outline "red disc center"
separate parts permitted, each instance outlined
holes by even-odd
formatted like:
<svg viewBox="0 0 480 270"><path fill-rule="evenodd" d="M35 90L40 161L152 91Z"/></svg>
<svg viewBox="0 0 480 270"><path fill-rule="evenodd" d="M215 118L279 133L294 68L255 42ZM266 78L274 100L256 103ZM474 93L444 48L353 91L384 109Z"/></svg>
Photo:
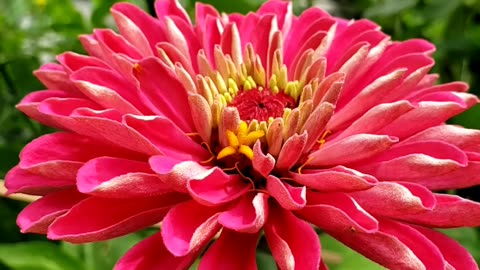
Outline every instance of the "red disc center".
<svg viewBox="0 0 480 270"><path fill-rule="evenodd" d="M275 94L268 89L261 91L257 89L253 89L248 91L240 91L236 97L232 101L229 105L230 106L236 107L239 112L241 119L248 122L254 119L261 121L267 121L271 117L275 118L282 117L285 108L293 108L295 105L295 100L290 96L282 92Z"/></svg>

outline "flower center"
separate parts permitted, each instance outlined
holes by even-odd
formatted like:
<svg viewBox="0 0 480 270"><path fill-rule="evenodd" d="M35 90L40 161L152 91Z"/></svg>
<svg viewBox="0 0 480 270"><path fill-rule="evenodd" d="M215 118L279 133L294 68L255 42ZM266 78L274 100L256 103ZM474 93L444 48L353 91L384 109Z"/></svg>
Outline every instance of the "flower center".
<svg viewBox="0 0 480 270"><path fill-rule="evenodd" d="M260 87L247 91L240 91L228 106L236 107L242 120L249 122L255 119L258 121L266 121L271 117L275 118L283 116L284 110L286 108L294 108L296 104L295 100L290 96L282 92L275 94L269 89L265 89Z"/></svg>

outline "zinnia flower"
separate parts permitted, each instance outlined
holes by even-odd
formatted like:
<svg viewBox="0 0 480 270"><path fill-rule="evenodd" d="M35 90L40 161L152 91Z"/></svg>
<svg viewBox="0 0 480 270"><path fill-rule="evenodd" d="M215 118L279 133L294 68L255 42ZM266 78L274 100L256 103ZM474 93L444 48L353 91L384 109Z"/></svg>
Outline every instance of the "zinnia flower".
<svg viewBox="0 0 480 270"><path fill-rule="evenodd" d="M20 154L20 163L7 174L6 181L10 193L18 192L44 196L28 206L19 214L18 224L23 232L46 234L49 239L81 243L100 241L135 232L161 222L160 231L132 248L117 264L116 269L186 269L202 254L199 269L256 269L256 245L264 236L279 269L326 269L315 227L384 267L392 269L479 269L471 255L455 241L432 229L480 225L480 204L457 196L434 192L472 186L480 183L480 131L445 124L446 120L478 103L476 96L466 93L467 84L459 82L435 85L438 75L428 74L434 63L431 57L435 47L423 39L394 42L371 21L334 18L319 8L310 8L297 17L293 15L291 3L277 0L266 2L256 13L221 15L210 5L197 4L194 24L176 0L159 0L155 3L157 19L130 4L116 4L111 10L120 34L108 29L79 37L88 55L67 52L57 57L58 63L45 64L35 74L48 89L28 94L17 108L38 122L61 130L32 141Z"/></svg>

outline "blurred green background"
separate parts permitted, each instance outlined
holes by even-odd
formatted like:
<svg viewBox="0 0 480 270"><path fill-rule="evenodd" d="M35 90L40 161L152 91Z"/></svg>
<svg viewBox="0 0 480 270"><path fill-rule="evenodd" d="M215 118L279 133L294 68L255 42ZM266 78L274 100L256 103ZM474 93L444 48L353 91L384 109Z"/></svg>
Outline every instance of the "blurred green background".
<svg viewBox="0 0 480 270"><path fill-rule="evenodd" d="M109 9L115 0L0 0L0 179L4 178L6 172L18 162L18 153L27 142L51 130L29 120L13 108L30 91L42 89L42 85L32 76L32 72L43 63L54 61L55 55L65 51L84 52L77 38L79 34L91 32L93 28L113 27L113 21L109 15ZM437 46L435 72L440 74L441 81L463 80L471 84L471 92L480 94L480 25L480 0L308 0L300 1L294 0L294 10L297 14L306 8L315 5L325 8L332 14L347 18L369 18L380 24L385 32L391 35L394 40L402 40L419 37L428 39ZM0 197L0 269L31 270L97 270L111 269L119 257L129 248L153 231L149 230L110 241L86 245L75 245L48 241L42 236L20 234L15 222L16 215L26 204ZM331 270L360 269L382 269L326 236L321 236L323 249L328 250ZM220 11L245 13L254 10L264 1L256 0L207 0ZM476 259L480 262L480 243L477 229L459 229L446 232L469 249ZM473 128L480 128L480 105L455 118L450 122ZM258 259L259 269L276 269L272 257L259 251ZM478 201L480 192L477 188L458 191L451 191ZM153 0L130 0L152 14ZM190 0L182 0L182 4L192 15L195 2Z"/></svg>

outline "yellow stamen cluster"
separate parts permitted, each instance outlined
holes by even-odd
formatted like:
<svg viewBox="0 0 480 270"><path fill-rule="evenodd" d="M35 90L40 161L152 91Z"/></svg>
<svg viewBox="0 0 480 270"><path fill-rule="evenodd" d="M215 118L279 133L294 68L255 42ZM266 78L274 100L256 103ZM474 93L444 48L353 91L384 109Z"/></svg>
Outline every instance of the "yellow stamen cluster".
<svg viewBox="0 0 480 270"><path fill-rule="evenodd" d="M262 130L249 131L248 126L246 122L242 121L239 126L237 130L236 134L228 129L226 132L228 146L222 149L217 155L217 159L221 159L238 153L244 155L251 160L253 159L253 151L251 147L257 140L265 136L265 132Z"/></svg>

